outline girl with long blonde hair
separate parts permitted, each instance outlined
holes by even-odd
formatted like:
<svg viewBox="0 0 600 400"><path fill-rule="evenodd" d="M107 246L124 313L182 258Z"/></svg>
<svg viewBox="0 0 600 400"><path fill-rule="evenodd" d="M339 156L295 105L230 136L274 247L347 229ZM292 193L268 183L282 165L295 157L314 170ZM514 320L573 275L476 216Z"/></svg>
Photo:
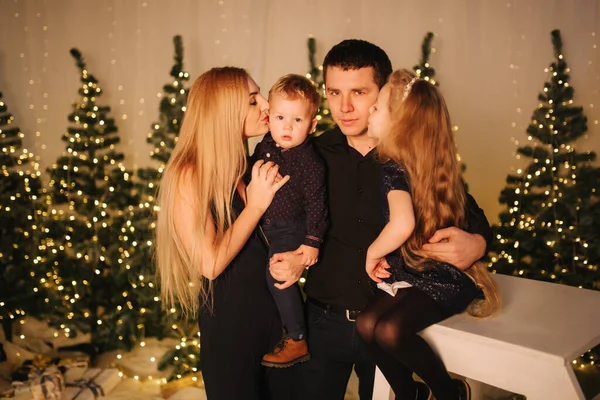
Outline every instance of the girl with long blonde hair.
<svg viewBox="0 0 600 400"><path fill-rule="evenodd" d="M390 383L397 397L420 399L429 399L432 392L437 400L470 399L470 389L466 381L451 379L442 362L425 340L418 336L418 332L455 314L465 311L477 318L489 317L500 309L500 295L484 264L477 263L464 272L452 265L427 258L422 248L437 230L452 226L466 230L466 211L471 203L461 180L449 114L444 99L437 88L406 70L399 70L392 73L371 110L368 134L379 139L378 154L382 162L382 187L385 198L383 209L387 224L367 252L366 271L381 289L373 302L357 318L357 330L369 346L377 364ZM411 376L417 374L426 384L416 383Z"/></svg>
<svg viewBox="0 0 600 400"><path fill-rule="evenodd" d="M161 293L166 310L178 303L186 314L199 315L202 355L200 362L208 397L212 400L241 398L260 399L265 397L261 359L280 339L281 327L277 310L264 279L264 266L267 262L267 252L256 231L257 224L276 193L290 178L280 178L277 165L260 161L252 167L251 182L246 186L242 179L247 167L244 139L265 134L268 130L268 102L262 97L256 84L243 69L227 67L212 69L198 77L189 92L185 116L177 143L160 182L158 200L159 208L156 239L157 270L161 281Z"/></svg>

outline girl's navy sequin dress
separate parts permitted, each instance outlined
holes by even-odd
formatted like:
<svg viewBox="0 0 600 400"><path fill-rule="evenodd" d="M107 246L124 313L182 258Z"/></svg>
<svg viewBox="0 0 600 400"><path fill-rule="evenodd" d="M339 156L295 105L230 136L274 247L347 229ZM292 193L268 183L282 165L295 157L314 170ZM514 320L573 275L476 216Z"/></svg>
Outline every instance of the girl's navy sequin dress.
<svg viewBox="0 0 600 400"><path fill-rule="evenodd" d="M420 272L406 265L400 251L396 250L385 257L391 267L389 271L392 275L383 281L390 285L396 282L405 282L423 291L433 298L439 305L454 314L463 312L472 301L477 298L484 298L481 290L467 274L450 264L431 260L426 269ZM387 195L391 190L401 190L411 193L407 175L400 165L392 161L389 161L383 165L382 172L383 205L382 209L385 221L389 222L390 214Z"/></svg>

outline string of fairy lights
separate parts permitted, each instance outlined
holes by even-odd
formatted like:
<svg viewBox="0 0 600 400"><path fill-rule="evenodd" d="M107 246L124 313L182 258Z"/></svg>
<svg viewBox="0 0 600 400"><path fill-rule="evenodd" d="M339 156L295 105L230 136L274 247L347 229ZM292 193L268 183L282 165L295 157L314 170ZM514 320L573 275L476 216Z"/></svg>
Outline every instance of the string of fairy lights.
<svg viewBox="0 0 600 400"><path fill-rule="evenodd" d="M129 220L125 229L128 236L123 239L130 242L134 252L152 254L154 230L156 226L154 217L159 210L155 198L156 185L159 181L171 152L177 141L177 136L186 108L187 91L185 83L190 77L188 72L182 70L183 60L181 38L175 36L175 63L171 71L171 75L174 80L169 84L165 85L165 91L157 93L157 97L161 100L161 114L158 122L152 124L152 130L147 137L147 142L154 146L149 156L158 163L156 171L148 176L140 174L140 184L146 186L141 190L143 194L138 205L129 215ZM188 374L194 374L198 372L196 364L199 353L199 335L196 322L189 324L184 321L176 321L182 315L177 309L171 309L168 314L175 319L170 326L174 336L179 337L179 344L164 357L170 358L174 367L174 378L178 379ZM161 313L157 290L152 282L147 282L148 287L154 291L153 301L157 303L156 312ZM144 223L142 236L137 232L133 221L141 218ZM165 363L165 359L157 361L155 357L151 357L151 362ZM143 277L140 276L139 286L144 286ZM132 284L133 289L141 290L137 285ZM118 353L117 358L121 358L124 354ZM140 346L144 347L145 343L141 341ZM144 327L142 322L139 327Z"/></svg>
<svg viewBox="0 0 600 400"><path fill-rule="evenodd" d="M576 367L582 370L590 369L596 365L598 354L595 355L592 348L577 359L573 360L572 364ZM596 41L596 32L592 32L590 37L594 38L592 41L592 54L598 59L600 59L598 51L598 45ZM583 264L588 266L589 270L597 270L600 266L589 264L584 254ZM584 242L579 238L575 240L579 242L584 249L588 248L588 243ZM596 85L594 92L596 99L599 92L598 85ZM594 103L589 103L589 109L594 110ZM594 118L593 123L595 125L599 125L599 120ZM588 63L588 67L592 66L594 61L589 59ZM596 75L595 80L600 83L600 75ZM591 192L596 193L599 188L593 188ZM576 174L572 174L573 182L576 178ZM588 139L588 134L586 134L584 138Z"/></svg>
<svg viewBox="0 0 600 400"><path fill-rule="evenodd" d="M11 186L3 186L8 190L0 195L0 213L9 216L25 207L27 214L15 230L17 236L13 243L2 243L0 250L0 262L3 266L14 264L19 265L30 260L31 254L20 254L18 243L26 243L33 239L38 229L38 211L34 205L41 193L39 181L41 175L38 164L35 159L33 154L25 148L20 148L25 135L16 125L14 116L9 112L8 107L3 100L3 96L0 91L0 131L1 157L4 161L1 166L1 175L3 179L10 179L11 175L18 175L18 179L22 185L23 192L15 192ZM23 323L26 313L25 309L15 303L8 305L0 299L0 324L6 318ZM23 259L14 259L22 257Z"/></svg>
<svg viewBox="0 0 600 400"><path fill-rule="evenodd" d="M519 78L518 73L520 69L519 66L518 53L513 49L514 38L509 42L510 46L509 54L511 55L509 67L512 76L513 92L513 101L517 104L516 113L521 114L522 110L519 98ZM529 231L535 226L531 223L531 218L520 213L521 207L521 202L517 200L510 207L508 211L512 218L508 224L514 228L518 218L519 229L525 229ZM514 251L517 253L514 258L511 253L503 251L496 256L492 256L489 266L495 273L494 265L500 257L504 257L511 265L518 258L519 246L519 242L515 240ZM519 180L518 188L514 188L517 195L525 192L530 185L530 182L526 182L525 179L531 179L530 175ZM517 120L522 117L518 114L510 125L513 130L525 130L526 125L522 124L517 124ZM507 243L507 239L504 239L501 235L497 235L496 240L503 244ZM519 147L519 142L513 134L511 140L515 146ZM507 6L511 15L515 12L510 1ZM515 151L514 155L517 161L521 160L521 155ZM518 168L516 172L518 176L522 176L523 172L522 168ZM521 34L520 39L524 40L526 36ZM520 270L518 274L522 275L524 271ZM529 136L528 140L531 141L533 137ZM524 221L528 217L530 221Z"/></svg>
<svg viewBox="0 0 600 400"><path fill-rule="evenodd" d="M47 71L46 60L48 56L47 45L48 40L46 34L48 27L44 18L39 26L33 28L42 32L41 36L43 45L43 59L36 63L32 63L32 54L21 51L18 56L21 61L22 75L27 81L27 88L26 97L29 110L37 112L39 116L36 120L37 128L35 133L36 139L33 144L34 152L30 152L26 147L20 148L26 139L24 134L15 125L15 118L7 113L7 119L0 124L0 140L3 144L2 149L3 159L12 161L1 166L3 177L9 178L11 173L19 175L22 180L24 193L12 193L8 198L1 196L3 202L8 200L8 204L0 204L0 212L11 214L19 206L16 204L28 198L31 202L26 216L27 226L19 226L18 235L14 241L13 248L17 250L18 243L35 238L39 229L39 221L42 211L34 206L39 196L43 196L43 188L32 190L32 185L39 185L41 176L38 153L47 148L40 139L41 134L39 126L46 122L45 116L48 110L47 100L49 96L44 87L45 81L44 76ZM0 323L6 317L22 325L25 321L26 313L24 307L7 308L4 302L0 301ZM42 106L36 108L34 97L39 91L34 91L35 80L32 74L41 72L41 78L37 82L42 92ZM25 19L21 27L24 40L25 48L29 48L33 31ZM15 21L20 21L24 19L22 14L16 11L13 15ZM33 261L34 254L23 256L26 262ZM6 105L0 96L0 108L5 109ZM44 16L41 12L36 12L37 20ZM41 64L41 71L34 70L36 64ZM0 258L12 256L0 252ZM30 276L35 279L35 271L30 271ZM36 293L40 290L35 286L31 289ZM12 140L13 136L18 140L18 145ZM15 260L19 265L24 261ZM14 129L18 129L14 136Z"/></svg>
<svg viewBox="0 0 600 400"><path fill-rule="evenodd" d="M432 44L433 40L438 34L429 31L424 38L421 47L421 60L419 64L412 67L418 78L425 80L434 86L439 86L439 82L435 78L435 70L429 62L429 57L437 52L436 48ZM457 151L456 158L461 167L462 172L467 168L463 163L463 159ZM456 135L459 130L458 125L452 125L452 132ZM443 19L440 18L438 22L443 24Z"/></svg>
<svg viewBox="0 0 600 400"><path fill-rule="evenodd" d="M98 107L94 105L91 109L89 103L95 103L96 99L95 95L99 95L102 91L95 82L89 81L84 83L81 89L84 96L81 103L76 106L83 110L87 110L86 117L97 118L97 124L104 127L106 118L98 115ZM41 284L46 286L51 285L58 292L69 292L63 297L64 302L73 306L83 298L77 291L78 284L75 280L71 282L73 290L67 291L59 272L55 268L47 277L40 280ZM66 235L66 243L56 243L53 238L48 238L42 245L44 250L48 249L52 255L67 251L74 247L71 235ZM50 210L48 215L59 218L66 217L68 223L76 220L75 209L75 201L69 200L67 210L54 208ZM50 182L51 187L58 186L60 193L70 194L75 183L68 178ZM182 335L180 342L174 349L178 351L191 346L199 348L198 337L190 339ZM179 72L178 79L173 82L173 87L180 87L177 95L184 95L186 91L183 86L183 81L189 79L189 74L185 72ZM110 226L95 215L92 220L84 219L85 226L94 229L99 222L104 229ZM139 204L140 209L151 207L154 211L158 210L153 197L149 196L146 201ZM124 250L118 260L119 264L125 263L125 267L128 271L132 267L128 262L128 251ZM84 136L77 133L69 137L69 144L80 144L85 140ZM152 152L152 156L168 151L166 142L162 141ZM79 153L72 147L68 147L67 154L85 161L85 154ZM189 368L194 374L198 371L194 361L197 357L194 353L186 355L190 359ZM89 129L88 123L81 121L79 115L73 118L75 125L84 129ZM107 208L107 203L95 201L95 205L101 208L100 215L104 217L108 214L103 210ZM70 336L73 332L66 323L60 326L65 336ZM134 230L130 219L122 229L123 234L127 234L127 229ZM90 254L77 253L77 259L83 258L87 261L91 260ZM117 306L117 312L126 307L132 309L132 304L127 300L124 305ZM91 138L97 144L101 146L104 142L104 137ZM65 171L78 168L70 164L62 166ZM139 275L139 285L143 286L145 276ZM82 76L84 80L88 79L87 70L82 70ZM105 155L103 160L111 164L116 163ZM68 321L75 317L75 313L69 312L67 316ZM131 282L131 290L138 289L138 284ZM173 323L172 329L179 332L179 326ZM187 371L183 371L175 376L180 379ZM160 174L165 167L162 162L158 169ZM172 95L169 102L174 104L176 95ZM125 301L129 295L125 290L122 295ZM89 281L83 280L83 286L89 286ZM83 192L77 191L75 196L83 196ZM102 325L102 319L97 319L96 324ZM148 287L154 288L154 284L148 281ZM89 318L92 314L85 312L84 317ZM118 163L120 170L124 173L124 167ZM135 248L138 244L134 241L130 244ZM98 275L102 272L97 268L94 272ZM121 239L127 242L128 237L124 235ZM53 169L60 169L59 165L54 164ZM94 234L94 243L97 243L97 234ZM121 359L123 354L119 353L116 359ZM179 356L174 356L174 361L179 361ZM154 296L154 301L159 302L158 296ZM161 127L157 124L153 127L157 130ZM148 187L153 188L154 183L150 182ZM45 261L41 256L37 263ZM185 113L185 104L180 110ZM171 314L176 313L176 309L171 309ZM144 347L145 343L141 341L139 346ZM110 150L114 150L114 145L110 144ZM148 241L147 245L152 247L152 242ZM109 191L113 192L114 188L110 186ZM66 231L73 231L68 226ZM143 323L138 326L143 330ZM83 203L88 201L84 196ZM21 335L21 339L25 339L25 335ZM53 336L58 337L58 331ZM155 362L155 356L150 361ZM103 180L108 180L106 175ZM140 313L145 313L143 308ZM139 380L139 375L134 377ZM99 161L94 159L95 164Z"/></svg>
<svg viewBox="0 0 600 400"><path fill-rule="evenodd" d="M78 282L74 281L70 282L73 290L68 290L59 273L55 268L46 278L42 278L40 283L47 286L52 283L58 292L64 292L64 302L74 306L83 298L77 290L78 287L91 285L89 281ZM102 249L98 248L97 233L97 227L110 228L110 224L95 215L92 220L84 219L83 223L94 231L94 245L88 253L77 253L77 258L89 261L96 255L100 254ZM77 217L74 213L75 201L69 201L67 208L52 208L47 214L57 218L66 218L67 223L76 222ZM66 235L66 243L58 243L53 239L48 239L43 246L44 250L48 249L53 254L68 251L74 247L72 235ZM65 193L71 196L83 196L82 192L71 193L70 190L73 182L68 178L59 182L52 181L50 185L60 187L59 193ZM87 96L92 90L100 93L100 89L95 83L91 82L83 85L82 89ZM184 336L176 349L178 350L190 343L198 347L198 339L188 340ZM125 290L123 294L124 304L117 306L117 312L126 307L132 309L132 303L127 300L128 294ZM84 162L86 156L69 147L66 152L71 156L77 157ZM127 263L128 253L125 249L118 260L120 264L124 263L127 270L132 267ZM139 283L132 282L130 287L134 290L143 285L146 277L139 275ZM140 203L140 207L152 207L156 212L156 206L151 204L154 199L151 195L145 203ZM73 333L67 324L62 324L61 328L66 337ZM151 154L158 153L165 150L166 143L161 142L160 146L155 148ZM77 134L69 139L71 143L79 143L84 139ZM126 236L128 228L131 232L133 228L131 221L127 221L127 228L123 227L122 231ZM87 101L96 101L92 94L91 98L84 97L81 105L82 109ZM100 201L95 204L102 209L107 209L107 203ZM78 169L70 164L62 167L66 170ZM189 74L185 72L180 74L180 78L189 79ZM103 145L103 138L95 138L97 145ZM67 320L74 319L75 314L71 312L67 314ZM95 269L95 274L99 275L103 272L99 269ZM100 216L106 217L107 213L100 210ZM118 85L118 91L123 92L123 85ZM113 160L108 160L105 155L104 161L114 164ZM163 173L164 163L159 168L159 173ZM154 288L153 282L147 282L148 287ZM172 85L177 86L181 83L177 79ZM83 129L88 129L87 122L82 124ZM97 319L96 323L102 326L102 319ZM87 318L93 316L87 312L83 315ZM110 32L109 39L114 38L114 32ZM128 116L122 113L121 117L124 121ZM75 123L80 124L79 118L75 116ZM113 59L110 63L114 66L117 60ZM120 106L124 104L124 98L119 101ZM72 228L68 226L66 231L73 232ZM137 244L135 241L130 244L135 248ZM127 241L128 237L124 236L119 238ZM160 299L155 295L154 299L157 303ZM196 357L192 353L188 356L192 359ZM100 120L98 125L103 125L104 120ZM174 324L172 329L177 330L178 326ZM140 98L140 104L144 104L144 99ZM37 260L39 264L44 259L40 258ZM154 183L150 182L148 186L153 187ZM182 86L180 94L185 92ZM152 246L151 240L146 245ZM89 117L97 117L93 113ZM193 373L198 370L194 366ZM86 71L84 71L84 80L86 77ZM138 327L143 330L143 324ZM59 332L54 332L55 338ZM139 344L144 347L144 341ZM161 97L160 91L156 96ZM109 149L114 150L112 144ZM56 164L52 168L59 168ZM87 203L85 197L82 202ZM110 52L115 52L113 47ZM144 115L142 110L139 115ZM110 191L115 191L111 186ZM181 111L185 111L184 105ZM140 312L144 314L144 308ZM176 99L172 98L173 104ZM124 167L120 166L122 172ZM120 341L124 337L119 337ZM20 338L25 339L24 335ZM175 309L170 311L174 313Z"/></svg>

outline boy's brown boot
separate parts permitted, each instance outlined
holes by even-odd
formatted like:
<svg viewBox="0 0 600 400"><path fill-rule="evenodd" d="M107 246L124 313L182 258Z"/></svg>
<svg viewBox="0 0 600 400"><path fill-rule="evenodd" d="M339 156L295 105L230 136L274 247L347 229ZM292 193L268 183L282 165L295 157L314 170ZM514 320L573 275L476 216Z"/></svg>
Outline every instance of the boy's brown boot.
<svg viewBox="0 0 600 400"><path fill-rule="evenodd" d="M277 344L271 353L265 355L262 360L261 364L268 367L283 368L289 367L295 364L309 360L310 356L306 340L298 340L298 341L286 336Z"/></svg>

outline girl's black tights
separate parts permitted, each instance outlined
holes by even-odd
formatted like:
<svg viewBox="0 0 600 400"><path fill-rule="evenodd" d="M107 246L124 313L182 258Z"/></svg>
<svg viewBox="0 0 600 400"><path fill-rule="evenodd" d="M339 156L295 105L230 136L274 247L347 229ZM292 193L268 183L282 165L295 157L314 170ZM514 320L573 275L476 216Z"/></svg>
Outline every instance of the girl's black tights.
<svg viewBox="0 0 600 400"><path fill-rule="evenodd" d="M397 398L415 399L416 386L412 376L414 372L428 385L437 400L455 400L459 398L457 389L441 360L425 340L416 333L449 317L449 313L442 308L428 295L415 287L399 289L395 297L380 290L375 300L366 307L357 318L356 327L359 335L367 344L371 350L376 363L390 384Z"/></svg>

